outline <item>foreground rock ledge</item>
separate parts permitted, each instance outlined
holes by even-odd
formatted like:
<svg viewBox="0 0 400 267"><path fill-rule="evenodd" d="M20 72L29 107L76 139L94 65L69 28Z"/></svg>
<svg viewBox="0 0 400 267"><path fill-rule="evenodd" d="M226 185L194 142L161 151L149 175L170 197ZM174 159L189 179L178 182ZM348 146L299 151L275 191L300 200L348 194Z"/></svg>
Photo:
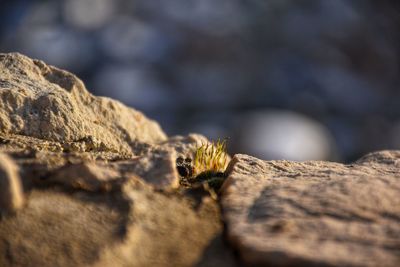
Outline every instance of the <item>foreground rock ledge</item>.
<svg viewBox="0 0 400 267"><path fill-rule="evenodd" d="M308 162L264 161L245 155L235 155L228 169L229 176L222 189L222 199L223 215L226 222L228 238L237 249L244 262L251 266L399 266L400 262L400 151L384 151L367 155L354 164L344 165L336 163L312 161Z"/></svg>
<svg viewBox="0 0 400 267"><path fill-rule="evenodd" d="M175 164L178 155L191 156L197 143L207 141L203 136L197 135L167 137L156 121L150 120L141 113L114 100L91 95L80 80L72 74L16 53L0 55L0 266L200 266L235 266L235 260L231 251L223 242L222 234L223 230L218 203L206 194L194 197L188 192L178 190L179 178Z"/></svg>

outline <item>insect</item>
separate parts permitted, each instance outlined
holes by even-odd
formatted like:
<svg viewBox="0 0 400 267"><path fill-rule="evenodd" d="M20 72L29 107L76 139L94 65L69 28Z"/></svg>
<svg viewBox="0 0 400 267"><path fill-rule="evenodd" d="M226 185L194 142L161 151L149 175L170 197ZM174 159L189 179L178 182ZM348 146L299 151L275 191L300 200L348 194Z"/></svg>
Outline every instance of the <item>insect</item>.
<svg viewBox="0 0 400 267"><path fill-rule="evenodd" d="M188 157L186 158L184 158L180 156L176 160L176 164L179 175L184 178L189 178L193 176L194 168L192 165L192 159Z"/></svg>

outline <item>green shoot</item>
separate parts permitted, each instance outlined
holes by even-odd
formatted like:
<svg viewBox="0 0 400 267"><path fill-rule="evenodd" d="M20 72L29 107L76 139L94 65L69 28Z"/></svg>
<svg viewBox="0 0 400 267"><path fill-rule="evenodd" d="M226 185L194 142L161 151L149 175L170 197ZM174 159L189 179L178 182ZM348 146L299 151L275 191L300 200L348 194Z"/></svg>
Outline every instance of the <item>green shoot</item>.
<svg viewBox="0 0 400 267"><path fill-rule="evenodd" d="M193 173L194 177L204 172L221 173L225 171L228 162L228 157L226 151L226 146L227 142L226 139L222 140L218 139L217 143L213 141L210 143L202 144L197 147L194 160L194 171Z"/></svg>

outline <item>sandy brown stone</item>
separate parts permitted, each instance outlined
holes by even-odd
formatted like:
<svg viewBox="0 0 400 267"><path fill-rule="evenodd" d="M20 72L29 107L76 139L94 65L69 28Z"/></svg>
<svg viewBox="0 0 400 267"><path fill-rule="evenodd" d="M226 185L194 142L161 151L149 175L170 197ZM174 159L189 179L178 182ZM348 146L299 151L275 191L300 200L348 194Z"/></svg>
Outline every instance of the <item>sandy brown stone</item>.
<svg viewBox="0 0 400 267"><path fill-rule="evenodd" d="M141 155L130 159L113 160L112 162L106 161L106 154L98 155L99 152L83 153L61 156L56 152L37 152L33 153L35 158L33 159L23 153L17 153L14 149L5 150L23 159L18 160L19 164L24 167L25 177L29 176L29 179L37 180L32 174L43 178L39 180L40 185L47 182L54 183L58 183L77 188L86 188L90 191L110 190L116 186L120 186L121 182L114 180L129 179L129 176L135 176L140 178L157 189L169 189L178 187L180 178L177 172L176 163L177 154L192 157L196 147L199 143L208 141L205 137L197 134L192 134L188 136L177 136L173 137L168 140L157 145L148 145L141 150Z"/></svg>
<svg viewBox="0 0 400 267"><path fill-rule="evenodd" d="M197 143L206 138L199 135L179 136L168 139L158 125L139 112L111 99L96 97L88 93L80 80L70 73L18 54L0 54L0 166L1 182L14 181L19 172L26 201L24 207L11 216L0 216L0 266L219 266L235 266L236 261L223 239L223 228L218 203L209 197L207 191L196 197L182 189L178 189L179 179L176 167L177 155L193 155ZM1 194L7 201L0 204L11 203L7 194ZM6 192L9 188L0 186L0 193Z"/></svg>
<svg viewBox="0 0 400 267"><path fill-rule="evenodd" d="M156 149L144 155L131 160L121 161L109 164L109 165L119 170L120 174L125 176L134 175L139 177L149 184L151 184L155 188L160 189L177 188L179 185L179 175L177 172L175 161L176 161L176 154L173 149L167 150L162 150Z"/></svg>
<svg viewBox="0 0 400 267"><path fill-rule="evenodd" d="M208 143L209 141L207 138L202 135L198 134L193 134L193 133L186 136L175 136L171 137L167 140L161 143L160 146L165 149L171 149L175 151L176 151L177 156L180 156L185 158L188 157L193 159L197 147L198 147L203 143Z"/></svg>
<svg viewBox="0 0 400 267"><path fill-rule="evenodd" d="M118 179L123 179L118 171L104 165L97 164L94 162L83 162L78 164L68 164L56 171L54 175L50 176L47 180L50 182L60 184L69 187L78 189L82 189L88 191L101 191L105 192L107 191L111 191L117 182Z"/></svg>
<svg viewBox="0 0 400 267"><path fill-rule="evenodd" d="M24 202L24 198L22 184L20 180L19 172L18 167L13 160L6 155L0 152L0 213L14 213L19 209L23 207Z"/></svg>
<svg viewBox="0 0 400 267"><path fill-rule="evenodd" d="M86 266L97 262L103 250L119 241L123 236L129 210L129 204L115 196L105 195L96 195L79 192L72 195L51 190L31 190L27 200L27 206L12 217L2 218L0 222L0 266Z"/></svg>
<svg viewBox="0 0 400 267"><path fill-rule="evenodd" d="M194 208L194 203L187 198L174 194L158 194L143 187L139 188L128 185L123 189L133 208L123 241L104 253L100 266L108 266L121 263L121 266L207 266L237 266L231 251L227 250L223 242L221 224L218 204L209 197L204 199Z"/></svg>
<svg viewBox="0 0 400 267"><path fill-rule="evenodd" d="M132 178L122 187L122 191L104 194L90 193L83 190L65 192L53 189L35 189L30 192L27 206L13 217L1 218L0 223L0 266L195 266L235 266L234 256L223 244L221 223L218 204L210 198L204 198L201 203L194 208L194 204L189 199L174 193L166 194L154 191L151 187Z"/></svg>
<svg viewBox="0 0 400 267"><path fill-rule="evenodd" d="M264 161L245 155L236 155L228 167L228 178L222 190L223 215L226 221L228 238L238 250L243 260L250 266L260 265L277 266L399 266L400 257L400 151L385 151L368 155L356 163L348 165L336 163L312 161L308 162Z"/></svg>
<svg viewBox="0 0 400 267"><path fill-rule="evenodd" d="M42 179L37 183L42 184L50 184L54 183L63 185L69 187L91 191L109 191L118 189L125 181L134 177L138 178L158 189L166 189L177 188L179 185L179 177L175 165L176 156L173 150L158 150L143 156L128 160L123 160L114 162L98 161L84 161L76 163L68 163L62 167L48 173L46 179Z"/></svg>
<svg viewBox="0 0 400 267"><path fill-rule="evenodd" d="M154 143L166 140L166 136L157 123L147 118L140 112L125 106L118 101L103 97L97 97L90 94L86 89L82 81L70 73L48 65L41 61L32 59L17 53L0 54L0 132L7 134L18 134L61 143L64 150L81 152L93 150L98 151L117 151L121 154L135 154L135 142Z"/></svg>

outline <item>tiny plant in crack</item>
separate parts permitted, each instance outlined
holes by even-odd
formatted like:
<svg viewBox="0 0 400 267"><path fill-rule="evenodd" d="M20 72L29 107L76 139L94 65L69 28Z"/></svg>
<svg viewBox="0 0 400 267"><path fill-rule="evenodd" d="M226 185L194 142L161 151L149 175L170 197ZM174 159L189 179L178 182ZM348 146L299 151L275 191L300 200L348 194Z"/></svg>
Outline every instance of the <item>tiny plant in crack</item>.
<svg viewBox="0 0 400 267"><path fill-rule="evenodd" d="M196 148L196 151L194 159L193 174L197 176L203 173L208 172L211 174L225 173L224 172L226 168L227 160L226 146L227 142L225 138L222 142L220 139L216 142L212 141L211 143L202 144Z"/></svg>
<svg viewBox="0 0 400 267"><path fill-rule="evenodd" d="M193 159L180 157L176 161L178 171L182 178L181 180L181 184L189 187L197 183L206 183L208 187L217 190L220 188L225 178L225 174L224 173L228 163L229 158L226 150L227 148L227 139L222 140L218 139L218 141L214 141L197 145Z"/></svg>

